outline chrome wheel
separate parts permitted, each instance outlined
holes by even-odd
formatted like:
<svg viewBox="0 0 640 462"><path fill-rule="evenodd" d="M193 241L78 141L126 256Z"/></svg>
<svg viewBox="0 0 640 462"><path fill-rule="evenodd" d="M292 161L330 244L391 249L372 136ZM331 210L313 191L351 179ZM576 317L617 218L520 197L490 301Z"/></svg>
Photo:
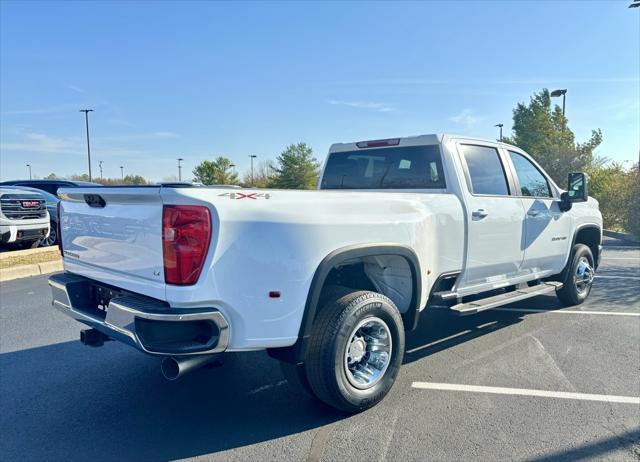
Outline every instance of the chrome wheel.
<svg viewBox="0 0 640 462"><path fill-rule="evenodd" d="M389 328L385 322L377 317L370 317L361 321L352 331L345 349L344 358L344 367L347 378L352 385L359 389L367 389L375 385L384 375L390 363L392 348L392 338Z"/></svg>
<svg viewBox="0 0 640 462"><path fill-rule="evenodd" d="M576 289L579 294L585 293L589 288L592 283L594 276L594 271L587 257L584 256L580 258L578 263L576 273L574 276L574 282Z"/></svg>

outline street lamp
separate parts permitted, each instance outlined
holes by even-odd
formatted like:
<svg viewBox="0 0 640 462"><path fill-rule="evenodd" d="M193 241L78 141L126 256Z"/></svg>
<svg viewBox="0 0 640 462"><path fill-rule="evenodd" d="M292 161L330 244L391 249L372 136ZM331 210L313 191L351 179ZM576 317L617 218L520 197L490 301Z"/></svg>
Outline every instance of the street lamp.
<svg viewBox="0 0 640 462"><path fill-rule="evenodd" d="M551 92L550 96L553 97L558 97L562 96L563 97L562 110L563 118L565 114L565 101L567 89L558 89L560 90L555 90Z"/></svg>
<svg viewBox="0 0 640 462"><path fill-rule="evenodd" d="M85 114L86 135L87 143L88 162L89 172L89 181L92 181L91 166L90 149L89 134L89 130L88 113L95 111L92 109L81 109L80 112L84 112Z"/></svg>
<svg viewBox="0 0 640 462"><path fill-rule="evenodd" d="M100 160L99 163L100 175L101 181L103 178L103 169L102 167L103 161Z"/></svg>
<svg viewBox="0 0 640 462"><path fill-rule="evenodd" d="M253 162L257 155L249 155L249 156L251 160L251 186L255 185L254 184L254 177Z"/></svg>
<svg viewBox="0 0 640 462"><path fill-rule="evenodd" d="M32 175L31 166L30 164L26 164L27 168L28 166L29 174L29 180L32 180Z"/></svg>
<svg viewBox="0 0 640 462"><path fill-rule="evenodd" d="M500 123L493 126L495 127L499 127L499 141L502 141L503 137L503 125L505 124Z"/></svg>
<svg viewBox="0 0 640 462"><path fill-rule="evenodd" d="M179 182L181 182L181 167L182 169L181 162L185 159L181 158L179 158L177 159L178 163L178 166Z"/></svg>
<svg viewBox="0 0 640 462"><path fill-rule="evenodd" d="M120 166L121 172L121 177L122 181L124 181L123 166Z"/></svg>

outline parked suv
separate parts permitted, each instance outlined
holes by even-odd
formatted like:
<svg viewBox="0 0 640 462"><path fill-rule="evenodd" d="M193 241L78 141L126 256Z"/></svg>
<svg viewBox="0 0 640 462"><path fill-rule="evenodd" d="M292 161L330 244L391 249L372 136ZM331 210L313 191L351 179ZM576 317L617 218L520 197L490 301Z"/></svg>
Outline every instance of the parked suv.
<svg viewBox="0 0 640 462"><path fill-rule="evenodd" d="M50 218L47 210L46 201L42 194L34 192L29 192L15 188L0 187L0 245L16 244L31 247L37 247L41 240L48 238L50 227Z"/></svg>
<svg viewBox="0 0 640 462"><path fill-rule="evenodd" d="M91 182L66 180L62 179L40 179L36 180L13 180L0 183L0 186L24 186L39 189L50 193L56 195L59 188L64 187L66 188L71 187L80 187L101 186L100 184Z"/></svg>
<svg viewBox="0 0 640 462"><path fill-rule="evenodd" d="M42 195L46 202L46 206L50 219L50 230L49 235L40 241L40 246L45 247L57 244L58 238L57 232L58 218L58 214L57 205L60 200L57 196L49 192L30 187L21 186L15 188L15 189L29 193L34 193Z"/></svg>

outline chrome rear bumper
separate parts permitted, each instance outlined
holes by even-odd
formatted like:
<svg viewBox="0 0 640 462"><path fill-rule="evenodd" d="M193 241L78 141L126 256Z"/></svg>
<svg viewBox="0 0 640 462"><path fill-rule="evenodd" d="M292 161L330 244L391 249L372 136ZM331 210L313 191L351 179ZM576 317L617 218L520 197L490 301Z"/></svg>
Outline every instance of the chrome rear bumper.
<svg viewBox="0 0 640 462"><path fill-rule="evenodd" d="M146 353L158 355L185 356L218 353L226 350L229 340L229 325L221 312L214 309L185 310L168 307L159 301L129 294L122 294L111 298L105 310L100 310L94 300L92 288L99 286L95 281L69 273L53 274L49 279L53 297L52 306L76 320L96 329L110 337L128 344ZM180 341L180 335L187 336L192 328L198 329L203 328L210 334L204 336L200 333L197 340L184 338Z"/></svg>

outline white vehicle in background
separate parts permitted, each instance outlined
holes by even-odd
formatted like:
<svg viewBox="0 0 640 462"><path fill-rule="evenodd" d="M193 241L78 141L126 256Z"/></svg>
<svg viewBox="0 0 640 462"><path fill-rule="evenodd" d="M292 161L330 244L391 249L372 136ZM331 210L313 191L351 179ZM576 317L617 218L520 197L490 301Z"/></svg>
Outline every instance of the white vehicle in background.
<svg viewBox="0 0 640 462"><path fill-rule="evenodd" d="M10 246L37 247L42 240L48 237L50 230L50 219L45 198L40 193L27 191L10 187L0 187L0 245L4 247Z"/></svg>
<svg viewBox="0 0 640 462"><path fill-rule="evenodd" d="M569 176L569 191L564 193L528 155L516 147L497 142L447 135L429 135L332 145L317 191L305 191L153 186L60 189L60 223L65 272L50 277L55 307L92 328L81 332L83 343L96 346L111 338L127 343L142 351L163 358L162 371L171 380L210 361L220 352L265 349L280 362L287 378L330 405L348 412L359 412L378 403L392 387L403 358L405 331L416 328L421 312L435 305L447 306L456 314L470 314L522 299L554 292L567 304L580 304L587 298L600 256L602 221L597 202L587 195L587 177L579 172Z"/></svg>

